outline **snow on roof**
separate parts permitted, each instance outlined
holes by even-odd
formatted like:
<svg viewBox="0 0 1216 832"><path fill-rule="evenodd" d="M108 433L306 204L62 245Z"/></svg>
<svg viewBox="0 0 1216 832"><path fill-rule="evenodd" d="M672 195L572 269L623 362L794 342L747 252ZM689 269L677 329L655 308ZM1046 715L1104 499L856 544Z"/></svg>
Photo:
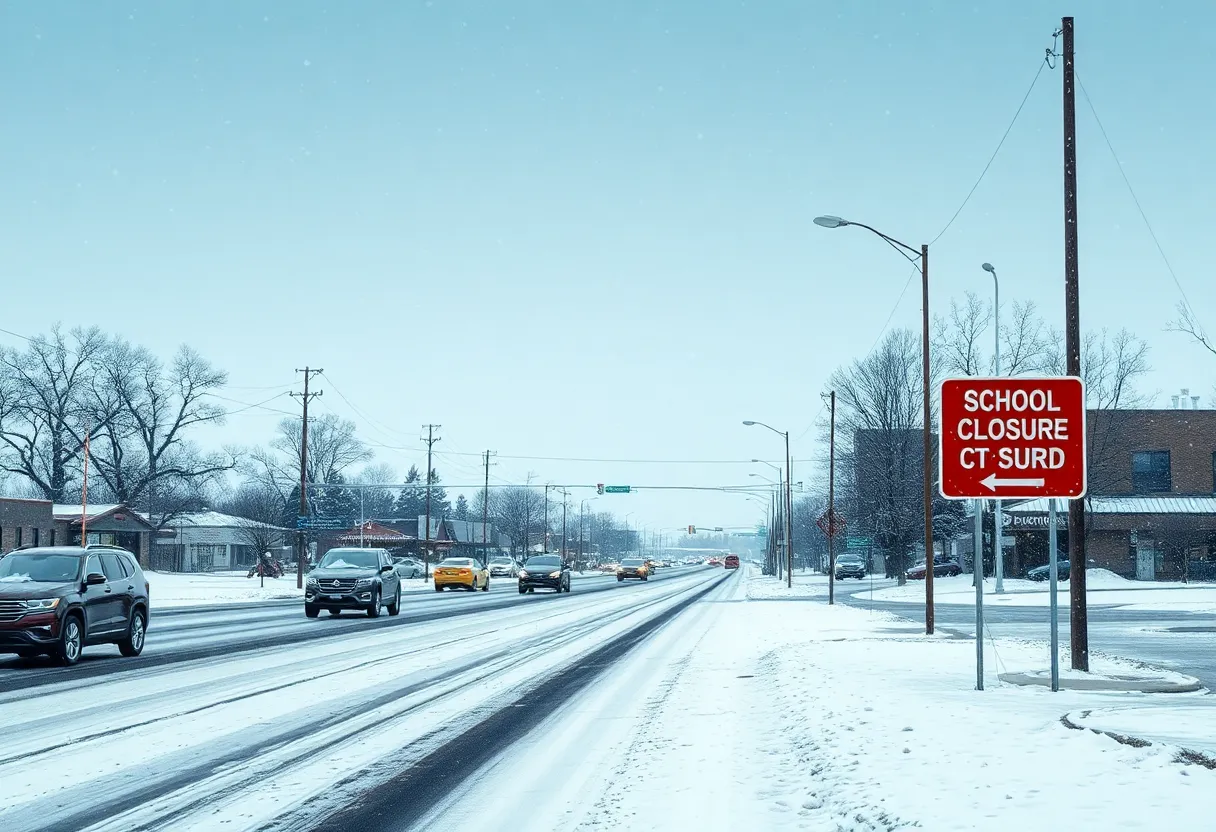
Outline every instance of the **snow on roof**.
<svg viewBox="0 0 1216 832"><path fill-rule="evenodd" d="M1097 496L1089 498L1090 510L1096 514L1216 514L1216 495L1191 496L1177 495L1123 495L1117 496ZM1033 499L1004 511L1014 514L1049 512L1048 499ZM1067 511L1066 500L1057 502L1058 511Z"/></svg>
<svg viewBox="0 0 1216 832"><path fill-rule="evenodd" d="M78 504L52 504L52 514L55 519L72 520L79 520L82 513L82 506ZM121 504L101 504L95 505L91 504L87 506L89 520L123 507Z"/></svg>
<svg viewBox="0 0 1216 832"><path fill-rule="evenodd" d="M214 511L199 512L183 514L170 520L166 525L169 527L182 526L216 528L244 528L252 526L282 530L287 530L274 525L261 523L245 518Z"/></svg>

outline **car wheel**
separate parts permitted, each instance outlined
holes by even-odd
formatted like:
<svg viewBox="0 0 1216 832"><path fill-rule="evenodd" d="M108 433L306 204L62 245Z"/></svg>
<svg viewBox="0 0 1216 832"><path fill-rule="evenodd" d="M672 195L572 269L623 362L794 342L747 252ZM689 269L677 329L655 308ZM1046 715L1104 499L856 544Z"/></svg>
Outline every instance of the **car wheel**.
<svg viewBox="0 0 1216 832"><path fill-rule="evenodd" d="M526 594L527 590L527 588L523 586L518 587L519 594Z"/></svg>
<svg viewBox="0 0 1216 832"><path fill-rule="evenodd" d="M132 614L126 634L118 644L121 655L125 657L136 657L143 651L146 634L146 622L145 613L141 610L135 610Z"/></svg>
<svg viewBox="0 0 1216 832"><path fill-rule="evenodd" d="M376 618L381 614L382 608L382 599L380 591L377 589L374 593L370 606L366 610L367 616L370 618Z"/></svg>
<svg viewBox="0 0 1216 832"><path fill-rule="evenodd" d="M617 576L617 578L618 582L622 582L624 581L624 577L622 576Z"/></svg>
<svg viewBox="0 0 1216 832"><path fill-rule="evenodd" d="M66 666L75 665L79 660L82 652L84 640L84 632L81 620L78 615L73 614L66 617L62 625L59 640L54 652L54 656L58 662Z"/></svg>
<svg viewBox="0 0 1216 832"><path fill-rule="evenodd" d="M331 608L327 610L331 617L338 617L341 611L335 608Z"/></svg>
<svg viewBox="0 0 1216 832"><path fill-rule="evenodd" d="M306 617L311 618L317 618L319 614L320 610L318 606L312 605L308 605L306 604L304 609Z"/></svg>
<svg viewBox="0 0 1216 832"><path fill-rule="evenodd" d="M481 588L483 592L488 592L490 584L488 578Z"/></svg>
<svg viewBox="0 0 1216 832"><path fill-rule="evenodd" d="M396 616L399 614L401 607L401 590L400 585L398 585L395 593L394 600L387 608L388 614L391 616Z"/></svg>

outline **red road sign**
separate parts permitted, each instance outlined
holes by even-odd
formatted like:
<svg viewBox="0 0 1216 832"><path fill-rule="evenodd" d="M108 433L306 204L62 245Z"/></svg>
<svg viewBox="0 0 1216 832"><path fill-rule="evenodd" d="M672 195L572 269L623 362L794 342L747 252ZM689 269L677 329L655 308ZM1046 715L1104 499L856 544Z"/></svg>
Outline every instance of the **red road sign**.
<svg viewBox="0 0 1216 832"><path fill-rule="evenodd" d="M840 513L829 510L824 512L818 519L816 524L824 534L830 537L838 536L843 533L846 527L846 520Z"/></svg>
<svg viewBox="0 0 1216 832"><path fill-rule="evenodd" d="M950 378L941 384L941 425L939 449L939 489L947 499L991 498L996 499L1049 497L1075 499L1086 495L1085 399L1083 383L1076 377L1027 378Z"/></svg>

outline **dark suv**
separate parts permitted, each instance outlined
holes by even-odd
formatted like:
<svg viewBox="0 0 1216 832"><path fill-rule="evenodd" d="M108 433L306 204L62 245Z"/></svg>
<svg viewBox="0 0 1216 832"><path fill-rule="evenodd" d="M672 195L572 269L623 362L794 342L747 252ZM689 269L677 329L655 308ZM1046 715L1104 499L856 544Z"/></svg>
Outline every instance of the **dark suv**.
<svg viewBox="0 0 1216 832"><path fill-rule="evenodd" d="M117 547L93 546L86 547L31 547L10 552L0 560L0 652L10 652L26 658L47 653L68 666L77 663L85 646L109 643L117 644L123 656L136 657L143 651L149 614L149 585L133 554Z"/></svg>
<svg viewBox="0 0 1216 832"><path fill-rule="evenodd" d="M399 614L401 602L401 579L387 550L371 548L336 548L328 551L306 579L305 612L307 617L316 618L322 608L337 616L342 610L364 610L369 617L378 617L384 608L392 616Z"/></svg>
<svg viewBox="0 0 1216 832"><path fill-rule="evenodd" d="M520 594L531 593L537 587L553 589L557 592L570 592L571 572L561 556L541 554L528 558L518 573L518 586Z"/></svg>

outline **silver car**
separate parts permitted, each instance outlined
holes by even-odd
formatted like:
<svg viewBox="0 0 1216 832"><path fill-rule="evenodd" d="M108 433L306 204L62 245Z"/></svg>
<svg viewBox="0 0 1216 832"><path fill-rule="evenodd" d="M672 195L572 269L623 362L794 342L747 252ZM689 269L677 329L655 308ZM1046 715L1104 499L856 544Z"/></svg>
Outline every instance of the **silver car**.
<svg viewBox="0 0 1216 832"><path fill-rule="evenodd" d="M512 558L506 557L497 557L491 559L488 565L491 577L497 577L518 578L518 567L516 563Z"/></svg>
<svg viewBox="0 0 1216 832"><path fill-rule="evenodd" d="M405 579L411 579L423 577L425 570L424 564L411 557L398 557L393 559L394 569L400 578Z"/></svg>

